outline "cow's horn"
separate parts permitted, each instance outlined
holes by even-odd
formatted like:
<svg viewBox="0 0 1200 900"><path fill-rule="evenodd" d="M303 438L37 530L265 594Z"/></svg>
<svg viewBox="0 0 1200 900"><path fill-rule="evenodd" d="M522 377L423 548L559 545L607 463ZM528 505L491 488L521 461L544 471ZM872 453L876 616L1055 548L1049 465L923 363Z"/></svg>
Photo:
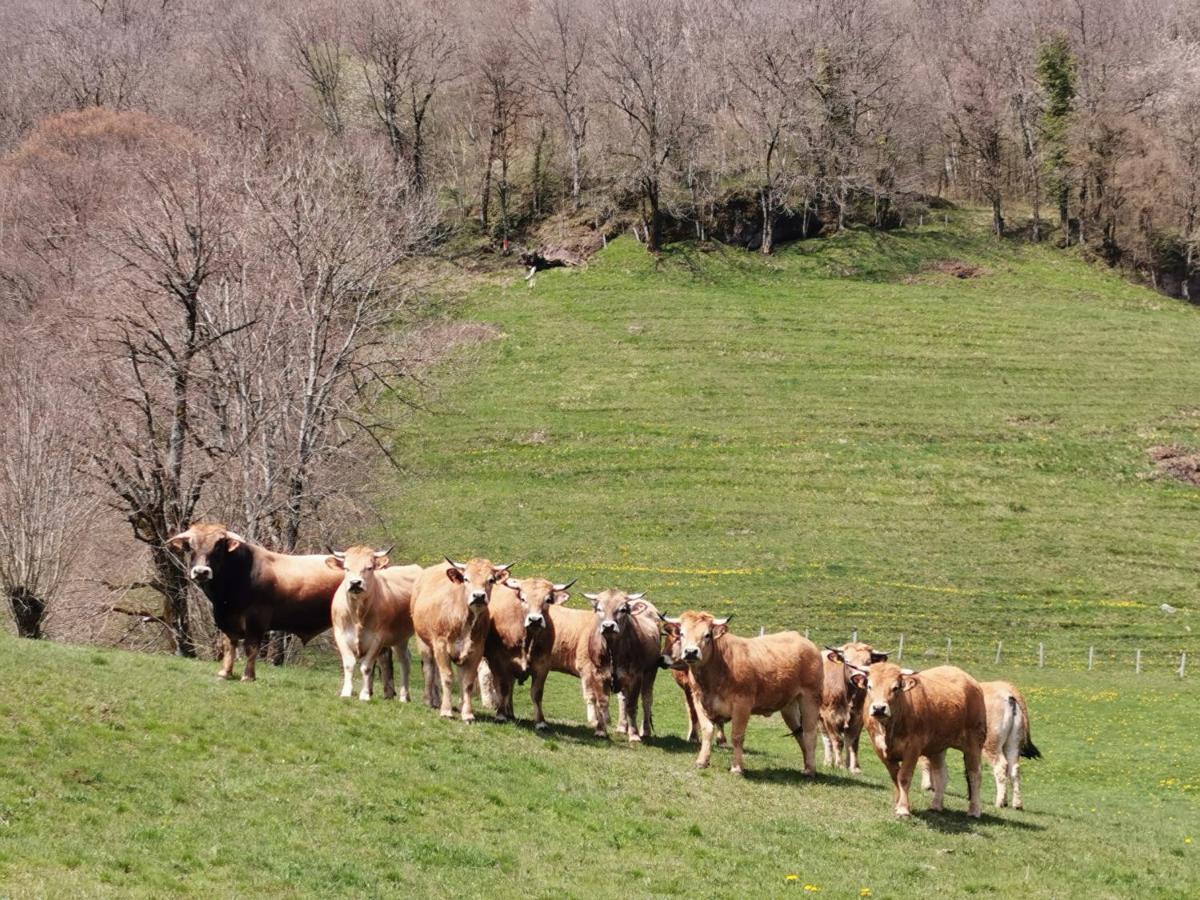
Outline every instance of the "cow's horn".
<svg viewBox="0 0 1200 900"><path fill-rule="evenodd" d="M340 552L335 550L331 547L327 546L327 550L329 554L340 561L345 561L345 552Z"/></svg>
<svg viewBox="0 0 1200 900"><path fill-rule="evenodd" d="M237 542L242 544L247 543L246 539L237 533L232 531L226 530L225 535L229 538Z"/></svg>
<svg viewBox="0 0 1200 900"><path fill-rule="evenodd" d="M732 613L731 615L719 619L715 618L713 620L713 625L724 625L728 623L732 617Z"/></svg>
<svg viewBox="0 0 1200 900"><path fill-rule="evenodd" d="M659 618L663 621L669 624L676 625L681 625L681 620L677 617L671 617L664 615L660 611Z"/></svg>
<svg viewBox="0 0 1200 900"><path fill-rule="evenodd" d="M599 595L595 593L589 593L585 592L583 596L589 600L594 601L598 599Z"/></svg>
<svg viewBox="0 0 1200 900"><path fill-rule="evenodd" d="M465 571L466 566L455 561L446 555L443 559L453 567L461 571Z"/></svg>
<svg viewBox="0 0 1200 900"><path fill-rule="evenodd" d="M566 591L575 583L577 579L573 579L567 583L561 584L554 584L552 588L556 591Z"/></svg>
<svg viewBox="0 0 1200 900"><path fill-rule="evenodd" d="M494 564L494 567L496 570L505 571L511 570L513 563L507 563L505 564Z"/></svg>
<svg viewBox="0 0 1200 900"><path fill-rule="evenodd" d="M865 675L869 674L868 669L859 666L849 662L843 659L844 665L848 668Z"/></svg>
<svg viewBox="0 0 1200 900"><path fill-rule="evenodd" d="M380 550L375 550L373 555L378 558L385 557L389 555L394 548L395 545L389 545L386 549Z"/></svg>
<svg viewBox="0 0 1200 900"><path fill-rule="evenodd" d="M906 669L901 669L901 674L907 676L912 676L917 674L915 670L904 668Z"/></svg>
<svg viewBox="0 0 1200 900"><path fill-rule="evenodd" d="M627 595L628 599L634 601L642 599L645 595L645 591Z"/></svg>

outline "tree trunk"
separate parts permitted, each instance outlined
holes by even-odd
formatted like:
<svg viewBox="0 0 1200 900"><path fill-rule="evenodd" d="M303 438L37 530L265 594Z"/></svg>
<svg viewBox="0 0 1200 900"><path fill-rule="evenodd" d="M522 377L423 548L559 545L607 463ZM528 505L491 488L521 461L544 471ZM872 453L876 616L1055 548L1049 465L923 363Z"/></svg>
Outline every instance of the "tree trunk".
<svg viewBox="0 0 1200 900"><path fill-rule="evenodd" d="M993 235L998 239L1003 238L1004 228L1004 222L1002 217L1001 202L1001 197L997 194L993 194L991 201L993 217L992 224Z"/></svg>
<svg viewBox="0 0 1200 900"><path fill-rule="evenodd" d="M46 611L46 602L24 588L14 588L9 595L9 602L19 638L40 639L44 636L42 628Z"/></svg>
<svg viewBox="0 0 1200 900"><path fill-rule="evenodd" d="M763 188L760 194L763 216L762 239L761 251L765 255L770 255L773 251L774 215L774 206L772 194L770 188Z"/></svg>
<svg viewBox="0 0 1200 900"><path fill-rule="evenodd" d="M182 657L195 657L196 650L189 612L189 583L182 564L175 555L164 547L152 550L153 563L164 600L163 608L164 612L163 618L169 627L175 654Z"/></svg>
<svg viewBox="0 0 1200 900"><path fill-rule="evenodd" d="M573 211L578 212L581 208L581 149L578 138L572 133L569 153L570 159L572 186L572 199Z"/></svg>
<svg viewBox="0 0 1200 900"><path fill-rule="evenodd" d="M646 225L647 250L652 253L657 253L661 249L662 241L662 222L659 202L658 185L651 180L647 179L645 186L646 199L650 209L649 220Z"/></svg>

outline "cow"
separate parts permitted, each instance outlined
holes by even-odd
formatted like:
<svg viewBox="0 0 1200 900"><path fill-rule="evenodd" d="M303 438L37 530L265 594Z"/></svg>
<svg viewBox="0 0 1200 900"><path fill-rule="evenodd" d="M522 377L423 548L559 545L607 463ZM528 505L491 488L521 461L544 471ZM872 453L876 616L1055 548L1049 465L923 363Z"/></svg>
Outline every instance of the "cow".
<svg viewBox="0 0 1200 900"><path fill-rule="evenodd" d="M331 626L331 601L343 577L326 566L327 554L295 555L275 553L249 541L221 524L193 523L188 529L170 538L167 545L176 552L189 554L189 579L197 584L211 603L215 622L222 635L223 659L217 676L224 679L232 677L238 640L244 642L246 657L242 681L255 681L255 664L266 633L273 630L295 634L305 643Z"/></svg>
<svg viewBox="0 0 1200 900"><path fill-rule="evenodd" d="M729 617L717 618L707 612L686 611L678 619L664 618L667 623L677 625L681 631L682 657L688 666L692 692L703 714L701 748L695 764L701 769L710 765L714 725L731 721L733 756L730 772L739 775L744 773L744 736L750 716L779 713L802 749L805 776L815 776L815 749L823 675L820 655L815 645L794 630L746 639L728 631Z"/></svg>
<svg viewBox="0 0 1200 900"><path fill-rule="evenodd" d="M1012 808L1023 809L1020 782L1020 758L1040 758L1041 754L1030 738L1028 714L1024 698L1015 686L1006 681L980 682L985 698L988 732L983 748L984 759L992 766L996 787L995 805L997 809L1003 808L1007 801L1007 786L1010 780L1012 785ZM922 773L922 789L928 791L933 789L929 760L923 757L920 762Z"/></svg>
<svg viewBox="0 0 1200 900"><path fill-rule="evenodd" d="M658 611L644 599L644 593L627 594L619 589L609 589L597 594L587 593L583 594L592 604L596 619L595 626L606 648L610 671L608 689L618 694L619 712L618 731L625 733L630 742L636 743L652 734L652 711L653 691L661 655ZM639 697L642 703L642 723L640 729L636 726Z"/></svg>
<svg viewBox="0 0 1200 900"><path fill-rule="evenodd" d="M359 699L371 700L375 664L381 653L388 648L394 649L401 666L400 702L409 702L409 664L408 643L413 634L411 599L413 588L423 569L420 565L389 565L388 550L378 550L364 546L353 546L342 552L332 551L325 561L329 568L342 573L343 579L334 595L331 612L334 638L342 660L343 674L342 698L353 696L353 670L360 661L363 679ZM390 699L395 695L391 666L385 664L384 697Z"/></svg>
<svg viewBox="0 0 1200 900"><path fill-rule="evenodd" d="M547 614L553 628L554 637L551 651L550 670L579 677L588 723L596 737L607 738L609 716L608 685L611 681L611 666L607 647L599 632L594 612L555 605L548 608Z"/></svg>
<svg viewBox="0 0 1200 900"><path fill-rule="evenodd" d="M498 723L515 718L513 707L514 683L531 678L530 694L534 709L535 730L547 729L542 704L545 682L550 670L555 631L548 609L551 605L565 603L570 597L569 588L575 583L556 584L542 578L510 579L494 587L488 606L490 625L484 651L486 666L494 687L494 704ZM484 666L480 666L481 687L485 685ZM483 695L488 700L488 690Z"/></svg>
<svg viewBox="0 0 1200 900"><path fill-rule="evenodd" d="M494 586L508 579L511 564L496 565L484 558L474 558L464 564L445 557L445 563L425 568L417 579L412 598L412 614L415 633L431 649L441 683L440 715L447 718L452 718L453 665L458 665L460 672L460 708L462 721L469 723L474 722L472 694L490 626L488 605Z"/></svg>
<svg viewBox="0 0 1200 900"><path fill-rule="evenodd" d="M689 723L686 739L689 743L697 743L700 739L700 718L703 714L697 707L693 694L687 665L682 659L682 638L678 625L663 619L660 622L663 638L662 655L659 666L669 671L673 679L683 692ZM715 742L717 746L724 746L726 742L723 725L717 725Z"/></svg>
<svg viewBox="0 0 1200 900"><path fill-rule="evenodd" d="M888 770L894 785L895 815L902 818L910 816L909 791L914 770L921 756L930 759L934 795L929 808L941 812L948 777L945 756L947 749L957 749L963 753L968 787L969 815L978 818L981 814L980 793L980 762L987 731L986 709L982 688L972 677L955 666L940 666L917 673L888 662L878 662L870 666L866 673L856 672L851 676L856 686L865 689L864 710L867 728L878 756Z"/></svg>
<svg viewBox="0 0 1200 900"><path fill-rule="evenodd" d="M874 650L870 645L860 642L851 642L838 647L826 647L822 657L824 675L820 716L820 725L823 744L823 762L825 766L845 767L855 774L861 774L858 756L859 741L863 723L862 707L863 691L851 681L851 675L857 670L865 670L870 664L888 660L888 653Z"/></svg>

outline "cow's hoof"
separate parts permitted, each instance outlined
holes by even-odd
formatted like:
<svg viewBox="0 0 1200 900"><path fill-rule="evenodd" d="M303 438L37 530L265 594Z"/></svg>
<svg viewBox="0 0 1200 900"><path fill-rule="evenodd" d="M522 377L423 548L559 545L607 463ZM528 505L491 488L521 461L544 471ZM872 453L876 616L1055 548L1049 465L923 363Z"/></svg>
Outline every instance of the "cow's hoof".
<svg viewBox="0 0 1200 900"><path fill-rule="evenodd" d="M1023 810L1023 803L1019 801L1014 801L1011 807L1015 810Z"/></svg>
<svg viewBox="0 0 1200 900"><path fill-rule="evenodd" d="M219 671L216 673L216 677L221 680L229 680L232 676L232 672Z"/></svg>
<svg viewBox="0 0 1200 900"><path fill-rule="evenodd" d="M399 696L399 702L403 703L407 703L411 702L410 695L406 692L401 692Z"/></svg>
<svg viewBox="0 0 1200 900"><path fill-rule="evenodd" d="M628 739L629 743L634 744L638 744L642 743L642 737L635 732L633 732L628 734Z"/></svg>
<svg viewBox="0 0 1200 900"><path fill-rule="evenodd" d="M240 680L243 682L253 682L256 680L255 676L249 675L243 675Z"/></svg>
<svg viewBox="0 0 1200 900"><path fill-rule="evenodd" d="M475 721L475 715L462 715L462 721L467 724L473 724Z"/></svg>
<svg viewBox="0 0 1200 900"><path fill-rule="evenodd" d="M694 764L696 768L701 770L705 769L709 767L709 760L702 760L704 761L697 760Z"/></svg>
<svg viewBox="0 0 1200 900"><path fill-rule="evenodd" d="M929 807L930 811L939 813L944 811L944 805L939 804L937 805L931 803Z"/></svg>
<svg viewBox="0 0 1200 900"><path fill-rule="evenodd" d="M502 724L507 723L508 719L505 715L501 713L497 713L494 718L494 722Z"/></svg>
<svg viewBox="0 0 1200 900"><path fill-rule="evenodd" d="M440 711L440 717L448 719L454 718L454 715L452 711Z"/></svg>
<svg viewBox="0 0 1200 900"><path fill-rule="evenodd" d="M534 727L536 731L548 731L548 725L545 721L540 721L535 723Z"/></svg>
<svg viewBox="0 0 1200 900"><path fill-rule="evenodd" d="M895 815L897 818L904 819L909 818L911 814L909 809L905 808L901 808L897 807L895 811Z"/></svg>
<svg viewBox="0 0 1200 900"><path fill-rule="evenodd" d="M981 818L981 809L975 809L968 812L969 817L977 819Z"/></svg>
<svg viewBox="0 0 1200 900"><path fill-rule="evenodd" d="M731 766L730 770L729 770L731 774L739 776L744 776L744 768L737 766Z"/></svg>
<svg viewBox="0 0 1200 900"><path fill-rule="evenodd" d="M851 774L858 775L863 774L863 770L859 767L855 767L850 770Z"/></svg>
<svg viewBox="0 0 1200 900"><path fill-rule="evenodd" d="M815 769L807 769L802 772L802 777L809 780L814 780L817 776Z"/></svg>
<svg viewBox="0 0 1200 900"><path fill-rule="evenodd" d="M359 701L370 701L372 696L368 694L359 694Z"/></svg>

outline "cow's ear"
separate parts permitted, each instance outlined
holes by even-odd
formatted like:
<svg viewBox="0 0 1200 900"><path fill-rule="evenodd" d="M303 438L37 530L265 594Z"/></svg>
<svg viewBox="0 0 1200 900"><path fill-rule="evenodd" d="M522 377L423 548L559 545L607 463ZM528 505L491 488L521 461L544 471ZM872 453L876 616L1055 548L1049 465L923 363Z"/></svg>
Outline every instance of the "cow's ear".
<svg viewBox="0 0 1200 900"><path fill-rule="evenodd" d="M728 631L728 623L732 616L728 616L722 619L714 619L711 633L714 640L723 635Z"/></svg>
<svg viewBox="0 0 1200 900"><path fill-rule="evenodd" d="M335 570L339 570L343 569L342 561L333 555L331 555L326 557L325 561L325 565L330 568Z"/></svg>
<svg viewBox="0 0 1200 900"><path fill-rule="evenodd" d="M826 658L831 662L837 663L842 661L837 651L830 650L826 654Z"/></svg>
<svg viewBox="0 0 1200 900"><path fill-rule="evenodd" d="M917 677L914 675L903 675L901 678L901 686L903 691L909 691L917 685Z"/></svg>
<svg viewBox="0 0 1200 900"><path fill-rule="evenodd" d="M599 610L599 595L597 594L584 592L584 597L589 600L594 610Z"/></svg>
<svg viewBox="0 0 1200 900"><path fill-rule="evenodd" d="M374 556L374 569L382 569L387 568L390 564L390 559L386 554L382 556Z"/></svg>
<svg viewBox="0 0 1200 900"><path fill-rule="evenodd" d="M861 673L855 673L850 676L850 680L857 688L866 689L868 680L867 676Z"/></svg>
<svg viewBox="0 0 1200 900"><path fill-rule="evenodd" d="M566 603L570 599L571 595L567 590L556 590L551 593L550 598L551 603L555 603L561 605Z"/></svg>
<svg viewBox="0 0 1200 900"><path fill-rule="evenodd" d="M235 533L226 531L225 536L226 551L230 553L236 551L245 540L239 535Z"/></svg>
<svg viewBox="0 0 1200 900"><path fill-rule="evenodd" d="M872 664L887 661L889 657L889 653L883 652L873 651L870 656L870 663Z"/></svg>
<svg viewBox="0 0 1200 900"><path fill-rule="evenodd" d="M637 600L630 605L630 613L634 615L639 615L645 612L649 608L649 604L641 600Z"/></svg>
<svg viewBox="0 0 1200 900"><path fill-rule="evenodd" d="M510 577L503 581L503 585L509 589L516 592L520 592L520 581Z"/></svg>
<svg viewBox="0 0 1200 900"><path fill-rule="evenodd" d="M182 552L188 547L192 534L191 528L170 538L167 542L167 546L174 552Z"/></svg>
<svg viewBox="0 0 1200 900"><path fill-rule="evenodd" d="M455 566L450 566L445 571L447 578L453 583L462 584L465 580L465 575L460 569Z"/></svg>

